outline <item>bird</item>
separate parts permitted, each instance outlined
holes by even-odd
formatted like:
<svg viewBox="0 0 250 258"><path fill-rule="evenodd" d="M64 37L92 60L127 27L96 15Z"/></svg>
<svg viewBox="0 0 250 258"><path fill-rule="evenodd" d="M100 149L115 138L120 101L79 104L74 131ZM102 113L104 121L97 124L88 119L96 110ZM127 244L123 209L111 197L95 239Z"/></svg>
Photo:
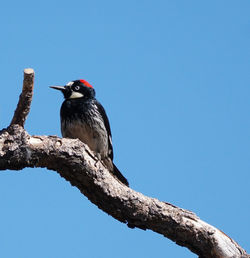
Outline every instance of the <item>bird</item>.
<svg viewBox="0 0 250 258"><path fill-rule="evenodd" d="M69 138L78 139L89 146L89 147L95 154L98 159L102 161L106 168L121 182L125 185L129 186L128 180L125 178L113 162L113 150L111 129L108 117L104 108L101 104L95 97L95 90L90 83L83 79L71 81L64 86L50 86L50 88L58 90L62 92L64 97L64 100L61 106L60 112L61 130L62 136L65 138Z"/></svg>

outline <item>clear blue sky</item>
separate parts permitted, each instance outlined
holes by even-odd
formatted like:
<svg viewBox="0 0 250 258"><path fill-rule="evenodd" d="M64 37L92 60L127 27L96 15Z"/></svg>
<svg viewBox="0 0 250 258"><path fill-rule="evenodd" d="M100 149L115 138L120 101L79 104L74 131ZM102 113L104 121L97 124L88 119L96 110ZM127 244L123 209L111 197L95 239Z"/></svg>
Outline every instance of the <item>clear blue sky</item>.
<svg viewBox="0 0 250 258"><path fill-rule="evenodd" d="M7 126L15 109L21 88L24 68L31 67L36 71L34 97L26 128L30 134L60 136L59 111L63 96L47 87L54 84L64 84L71 80L82 78L87 80L95 87L98 99L102 102L109 116L113 135L115 162L128 179L132 188L145 194L193 211L202 219L224 231L249 252L250 208L250 115L250 78L249 74L250 56L250 1L215 0L205 1L196 0L162 1L133 0L121 1L93 1L6 1L1 4L0 19L1 29L0 128ZM25 169L21 171L0 172L0 257L7 258L75 258L88 257L92 258L131 257L141 258L164 257L197 257L188 250L153 232L128 228L97 208L84 196L56 173L45 169Z"/></svg>

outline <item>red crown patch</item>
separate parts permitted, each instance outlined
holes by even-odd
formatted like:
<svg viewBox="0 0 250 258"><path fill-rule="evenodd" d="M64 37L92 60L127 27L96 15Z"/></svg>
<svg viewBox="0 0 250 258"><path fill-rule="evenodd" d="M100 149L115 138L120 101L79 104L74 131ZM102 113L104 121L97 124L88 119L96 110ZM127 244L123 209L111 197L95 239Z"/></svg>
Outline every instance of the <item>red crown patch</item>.
<svg viewBox="0 0 250 258"><path fill-rule="evenodd" d="M80 82L84 84L84 85L88 87L93 88L93 86L85 80L81 79L80 78Z"/></svg>

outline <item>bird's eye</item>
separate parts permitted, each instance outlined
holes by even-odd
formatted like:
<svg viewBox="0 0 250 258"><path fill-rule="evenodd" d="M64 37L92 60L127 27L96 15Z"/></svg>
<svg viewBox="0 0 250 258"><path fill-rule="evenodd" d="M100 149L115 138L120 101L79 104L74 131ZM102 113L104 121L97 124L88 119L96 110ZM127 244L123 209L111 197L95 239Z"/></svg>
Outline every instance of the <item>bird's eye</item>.
<svg viewBox="0 0 250 258"><path fill-rule="evenodd" d="M74 89L78 91L80 88L80 86L75 86L75 88Z"/></svg>

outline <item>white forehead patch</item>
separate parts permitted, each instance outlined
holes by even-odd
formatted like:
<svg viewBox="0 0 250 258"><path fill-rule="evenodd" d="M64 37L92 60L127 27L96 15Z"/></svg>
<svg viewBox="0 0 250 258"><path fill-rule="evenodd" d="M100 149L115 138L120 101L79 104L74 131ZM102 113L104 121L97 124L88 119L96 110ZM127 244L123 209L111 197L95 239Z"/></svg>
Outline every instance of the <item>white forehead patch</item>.
<svg viewBox="0 0 250 258"><path fill-rule="evenodd" d="M66 86L72 86L74 82L72 81L71 81L67 83Z"/></svg>
<svg viewBox="0 0 250 258"><path fill-rule="evenodd" d="M70 99L75 98L80 98L84 96L82 93L78 92L76 92L72 91L72 93L70 97L69 96Z"/></svg>

